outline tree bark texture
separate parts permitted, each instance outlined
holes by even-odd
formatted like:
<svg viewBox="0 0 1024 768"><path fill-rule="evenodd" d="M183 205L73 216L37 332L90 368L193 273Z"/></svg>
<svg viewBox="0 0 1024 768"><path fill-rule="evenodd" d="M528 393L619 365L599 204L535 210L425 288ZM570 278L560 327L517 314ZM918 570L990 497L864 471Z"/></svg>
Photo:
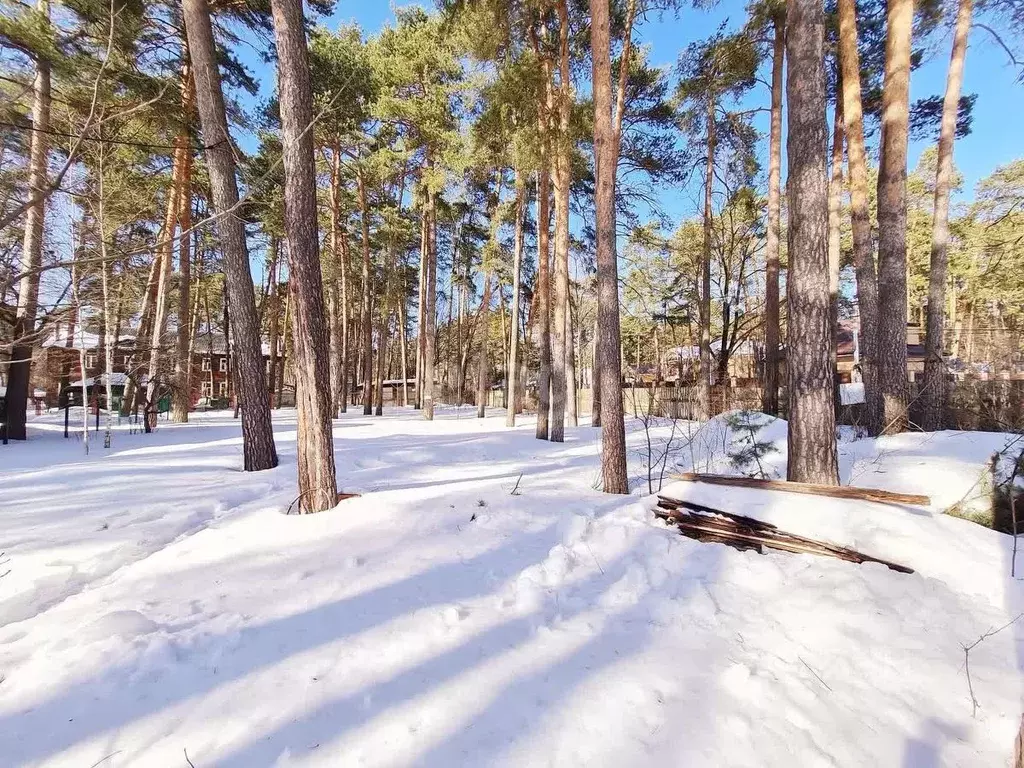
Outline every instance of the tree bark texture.
<svg viewBox="0 0 1024 768"><path fill-rule="evenodd" d="M347 289L346 282L347 260L346 236L341 223L340 197L341 187L341 151L336 143L332 149L330 186L331 260L327 278L329 288L330 318L329 322L331 354L330 358L332 409L335 416L347 412L347 394L345 390L347 342Z"/></svg>
<svg viewBox="0 0 1024 768"><path fill-rule="evenodd" d="M280 244L277 237L272 235L270 239L271 261L271 268L268 280L268 330L269 362L266 388L276 402L276 388L278 364L281 309L280 288L278 278L280 259Z"/></svg>
<svg viewBox="0 0 1024 768"><path fill-rule="evenodd" d="M780 268L781 196L782 116L783 103L785 42L785 13L779 12L774 18L769 145L769 162L766 246L765 352L765 363L762 410L773 416L779 413L780 304L779 276Z"/></svg>
<svg viewBox="0 0 1024 768"><path fill-rule="evenodd" d="M537 187L538 191L537 282L536 289L537 297L535 322L539 340L539 364L537 382L537 412L536 439L549 440L550 388L551 366L550 303L551 290L550 271L550 176L545 163L543 162L538 174ZM547 157L548 153L542 151L542 157Z"/></svg>
<svg viewBox="0 0 1024 768"><path fill-rule="evenodd" d="M326 323L317 229L316 174L311 126L313 122L312 92L302 0L271 0L278 62L279 99L282 129L283 161L285 176L284 209L289 258L289 279L294 285L294 306L292 317L295 357L299 499L299 511L316 512L335 507L338 500L333 441L332 402L330 388L329 335Z"/></svg>
<svg viewBox="0 0 1024 768"><path fill-rule="evenodd" d="M882 412L877 349L878 325L878 286L874 256L869 205L867 163L864 137L859 54L858 50L855 0L838 0L840 77L847 150L848 180L849 187L854 258L860 326L858 337L860 364L865 393L865 414L868 430L872 434L878 434L881 427Z"/></svg>
<svg viewBox="0 0 1024 768"><path fill-rule="evenodd" d="M713 189L716 142L716 110L714 97L709 95L706 119L707 132L703 217L703 232L700 303L699 310L700 333L699 346L699 376L696 408L698 420L707 421L711 415L711 329L711 272L713 225Z"/></svg>
<svg viewBox="0 0 1024 768"><path fill-rule="evenodd" d="M566 321L565 338L566 416L567 425L574 427L578 426L578 416L577 409L578 405L577 376L577 356L576 342L577 336L574 321L573 305L571 291L571 282L567 271L566 309L565 314Z"/></svg>
<svg viewBox="0 0 1024 768"><path fill-rule="evenodd" d="M372 332L371 303L372 299L369 214L365 180L361 168L357 173L357 189L359 201L362 238L362 289L360 325L361 333L361 375L363 384L362 395L363 415L372 415L372 393L371 389L372 375Z"/></svg>
<svg viewBox="0 0 1024 768"><path fill-rule="evenodd" d="M486 414L486 407L489 388L489 368L488 351L490 318L489 317L489 307L491 300L491 290L492 278L489 268L485 268L483 276L483 291L480 309L480 326L481 330L477 361L477 382L476 395L477 417L483 419Z"/></svg>
<svg viewBox="0 0 1024 768"><path fill-rule="evenodd" d="M168 196L164 225L157 248L158 270L158 281L150 340L148 372L144 411L145 432L149 432L156 428L158 403L163 376L163 362L164 343L167 329L172 257L176 227L179 217L180 202L184 192L185 164L190 162L187 141L179 134L175 140L171 185Z"/></svg>
<svg viewBox="0 0 1024 768"><path fill-rule="evenodd" d="M549 426L549 440L563 443L566 411L567 384L567 358L571 353L570 342L566 335L568 326L569 278L569 214L571 175L571 140L569 135L572 97L569 62L569 17L567 0L558 0L555 4L559 23L558 87L555 93L556 119L555 139L553 143L553 179L555 218L554 236L552 313L551 318L551 420Z"/></svg>
<svg viewBox="0 0 1024 768"><path fill-rule="evenodd" d="M828 203L828 251L830 310L830 357L833 376L833 399L835 414L840 414L841 402L837 362L839 319L838 315L841 247L841 207L843 187L843 178L842 169L844 153L844 135L841 102L835 107L831 155L831 164Z"/></svg>
<svg viewBox="0 0 1024 768"><path fill-rule="evenodd" d="M429 225L427 211L427 195L424 191L421 209L420 255L419 272L419 282L417 298L417 318L418 330L416 340L416 378L414 400L414 408L418 410L422 409L423 397L423 370L425 343L426 339L425 330L426 279L429 259L427 242Z"/></svg>
<svg viewBox="0 0 1024 768"><path fill-rule="evenodd" d="M948 276L949 202L953 171L953 155L958 109L973 6L973 0L960 0L944 99L938 147L927 311L925 376L921 395L923 402L923 429L930 432L944 427L945 417L947 368L943 357L945 324L946 286Z"/></svg>
<svg viewBox="0 0 1024 768"><path fill-rule="evenodd" d="M911 43L914 9L913 0L889 0L887 10L886 64L882 101L881 146L877 193L879 310L878 345L882 400L882 433L892 434L904 431L907 425L908 374L907 367L907 279L906 270L907 198L906 194L909 115L909 77L911 62Z"/></svg>
<svg viewBox="0 0 1024 768"><path fill-rule="evenodd" d="M386 374L387 357L389 352L388 343L391 317L390 312L386 307L381 306L381 320L379 328L379 335L377 369L374 385L374 412L375 416L381 416L383 411L383 384Z"/></svg>
<svg viewBox="0 0 1024 768"><path fill-rule="evenodd" d="M407 408L409 404L408 389L408 364L407 331L408 326L407 319L407 310L405 288L403 288L403 292L399 302L398 320L399 324L400 364L400 368L402 379L402 406Z"/></svg>
<svg viewBox="0 0 1024 768"><path fill-rule="evenodd" d="M596 182L597 308L595 363L594 387L601 391L600 407L602 436L601 462L603 489L606 493L624 494L628 492L625 446L624 411L622 398L620 344L621 340L617 265L615 200L618 152L620 135L613 123L610 50L609 0L591 0L592 23L591 42L593 52L594 134ZM623 106L620 102L617 106L620 115Z"/></svg>
<svg viewBox="0 0 1024 768"><path fill-rule="evenodd" d="M284 320L282 325L281 356L278 371L276 404L279 409L283 405L284 383L287 366L292 357L293 335L291 331L292 326L291 319L293 300L293 284L290 279L285 286L286 295L285 302Z"/></svg>
<svg viewBox="0 0 1024 768"><path fill-rule="evenodd" d="M190 337L192 324L189 316L191 280L191 232L192 180L192 153L189 144L189 132L183 130L185 168L182 189L178 202L178 223L181 234L178 241L179 257L178 282L179 287L178 318L172 398L171 420L181 423L188 422L191 405L191 358L189 354ZM194 108L194 84L190 67L186 60L182 74L182 116L185 121L191 121Z"/></svg>
<svg viewBox="0 0 1024 768"><path fill-rule="evenodd" d="M599 314L595 312L595 318L593 332L592 369L591 384L591 398L592 402L591 425L595 427L602 427L602 421L601 412L602 408L601 371L603 366L599 335ZM621 359L620 361L620 374L621 372Z"/></svg>
<svg viewBox="0 0 1024 768"><path fill-rule="evenodd" d="M513 242L513 262L511 316L509 334L509 354L506 370L507 397L506 402L506 426L515 427L516 406L519 398L518 380L520 307L521 299L520 291L521 281L524 224L526 200L525 183L517 169L515 189L515 216Z"/></svg>
<svg viewBox="0 0 1024 768"><path fill-rule="evenodd" d="M833 379L829 339L830 319L828 267L828 179L826 165L827 131L825 111L824 24L823 7L815 0L790 0L787 12L787 57L788 135L787 139L789 236L787 379L789 395L788 480L837 486L838 473L832 393Z"/></svg>
<svg viewBox="0 0 1024 768"><path fill-rule="evenodd" d="M30 136L28 194L37 201L26 210L20 269L22 276L19 286L5 400L7 437L14 440L27 440L26 411L28 406L33 352L38 341L35 337L45 212L45 193L48 186L47 173L50 141L51 83L51 64L41 56L37 61L33 90L32 122L34 129ZM50 0L39 0L35 9L49 22Z"/></svg>
<svg viewBox="0 0 1024 768"><path fill-rule="evenodd" d="M436 200L434 191L429 191L427 198L427 255L428 259L425 277L426 298L424 303L425 323L422 327L425 339L423 349L423 415L428 420L434 420L434 381L436 334L437 232L436 217Z"/></svg>
<svg viewBox="0 0 1024 768"><path fill-rule="evenodd" d="M214 210L217 215L217 229L223 253L225 275L235 327L234 337L237 378L235 383L245 406L242 411L243 459L246 472L273 468L278 462L265 383L259 331L243 221L237 214L238 192L233 150L228 129L209 6L205 0L183 0L183 10L196 89L196 100L202 128Z"/></svg>

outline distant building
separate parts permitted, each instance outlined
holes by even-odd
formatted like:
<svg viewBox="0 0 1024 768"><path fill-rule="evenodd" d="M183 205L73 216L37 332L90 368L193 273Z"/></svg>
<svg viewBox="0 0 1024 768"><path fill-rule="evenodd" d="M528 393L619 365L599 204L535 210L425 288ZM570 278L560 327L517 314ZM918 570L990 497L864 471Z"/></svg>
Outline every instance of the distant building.
<svg viewBox="0 0 1024 768"><path fill-rule="evenodd" d="M33 380L48 408L59 405L61 389L68 389L73 402L80 402L83 382L91 399L95 394L102 398L106 397L105 350L100 336L69 324L59 324L43 342L33 364ZM193 345L190 381L190 398L193 405L221 400L227 407L234 395L229 355L223 334L205 331L198 333ZM138 352L135 337L129 334L118 338L113 356L113 378L111 384L117 407L130 379L138 386L146 386L148 378L143 355ZM168 356L164 368L162 390L170 387L174 360L173 353ZM269 345L263 344L265 370L269 376L270 362Z"/></svg>
<svg viewBox="0 0 1024 768"><path fill-rule="evenodd" d="M859 318L840 321L837 336L837 369L841 381L845 383L861 381L860 364ZM907 369L909 381L916 381L923 376L926 356L923 328L915 324L908 324L906 329L907 341Z"/></svg>

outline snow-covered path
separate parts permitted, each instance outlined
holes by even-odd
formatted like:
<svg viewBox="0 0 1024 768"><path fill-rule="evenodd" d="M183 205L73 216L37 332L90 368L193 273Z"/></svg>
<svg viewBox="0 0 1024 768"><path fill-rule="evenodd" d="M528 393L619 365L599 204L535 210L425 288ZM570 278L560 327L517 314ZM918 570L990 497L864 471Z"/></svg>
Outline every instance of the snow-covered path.
<svg viewBox="0 0 1024 768"><path fill-rule="evenodd" d="M480 422L467 410L444 409L432 425L406 410L375 419L352 414L335 424L339 485L364 495L323 514L299 517L281 514L295 498L294 414L285 412L276 424L281 468L259 474L242 474L237 422L211 414L149 436L118 433L111 453L95 448L87 459L45 419L34 425L33 440L0 453L0 543L12 572L0 580L0 757L1 765L168 766L214 766L313 765L341 766L998 765L1008 760L1019 719L1024 627L1016 625L984 641L970 654L972 679L980 708L973 718L960 647L1021 611L1024 593L1007 575L1008 539L970 523L912 510L677 484L667 491L769 519L795 532L826 537L917 568L912 576L820 558L745 553L686 540L652 519L647 500L598 494L597 433L589 428L570 429L562 446L535 441L531 419L509 432L500 413ZM917 491L959 463L983 463L989 444L950 436L923 450L920 443L889 446L885 466L903 467L890 485ZM846 446L847 469L873 465L863 443Z"/></svg>

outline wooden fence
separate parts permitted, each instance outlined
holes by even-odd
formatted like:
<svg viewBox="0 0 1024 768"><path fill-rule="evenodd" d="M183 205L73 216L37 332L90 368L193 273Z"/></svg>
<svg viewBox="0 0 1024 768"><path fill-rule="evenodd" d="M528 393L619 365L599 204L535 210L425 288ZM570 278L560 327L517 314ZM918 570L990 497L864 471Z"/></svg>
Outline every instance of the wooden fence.
<svg viewBox="0 0 1024 768"><path fill-rule="evenodd" d="M946 429L990 431L1014 431L1024 429L1024 380L967 380L950 382L949 402L944 425ZM623 396L625 412L631 416L649 414L662 417L688 419L695 418L696 389L692 387L624 387ZM762 390L756 386L715 386L711 393L711 415L737 409L761 410ZM862 403L842 406L837 416L840 424L857 426L864 423ZM577 390L577 411L580 416L590 416L592 408L592 391L588 388ZM918 384L911 382L910 387L910 416L912 423L920 420L920 401ZM531 413L536 410L536 393L532 390L522 395L521 409ZM488 406L505 407L504 391L490 390ZM780 394L781 416L786 417L786 399L784 389ZM466 404L475 403L475 393L467 393Z"/></svg>

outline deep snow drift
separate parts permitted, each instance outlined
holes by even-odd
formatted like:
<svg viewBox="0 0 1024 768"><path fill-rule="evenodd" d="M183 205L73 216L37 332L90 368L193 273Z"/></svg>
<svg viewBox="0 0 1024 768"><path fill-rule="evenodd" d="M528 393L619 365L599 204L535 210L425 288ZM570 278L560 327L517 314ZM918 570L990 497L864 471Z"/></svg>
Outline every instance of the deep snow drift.
<svg viewBox="0 0 1024 768"><path fill-rule="evenodd" d="M337 464L342 489L364 494L324 514L284 517L295 496L294 412L280 412L276 427L282 466L270 472L242 474L237 422L211 413L147 436L116 432L112 451L63 440L52 416L33 421L30 443L0 448L0 549L6 553L0 590L0 765L163 766L208 766L323 765L335 766L1000 765L1008 763L1021 713L1024 619L981 642L969 654L977 714L968 692L963 648L1024 610L1022 585L1009 578L1010 538L936 512L970 492L1005 435L945 433L842 442L843 481L932 495L933 509L905 508L670 482L664 492L769 520L787 530L833 541L917 569L913 576L819 557L747 553L687 539L652 518L649 499L598 494L597 431L569 428L564 445L536 442L531 419L506 431L501 411L480 422L468 410L442 409L432 424L410 411L390 411L382 419L350 415L335 424ZM701 439L673 450L669 467L724 470L730 465L713 424ZM633 422L629 436L636 493L647 493L646 432ZM764 458L773 473L784 467L784 447ZM651 433L655 451L673 435L664 424ZM758 433L765 441L780 439L777 423Z"/></svg>

